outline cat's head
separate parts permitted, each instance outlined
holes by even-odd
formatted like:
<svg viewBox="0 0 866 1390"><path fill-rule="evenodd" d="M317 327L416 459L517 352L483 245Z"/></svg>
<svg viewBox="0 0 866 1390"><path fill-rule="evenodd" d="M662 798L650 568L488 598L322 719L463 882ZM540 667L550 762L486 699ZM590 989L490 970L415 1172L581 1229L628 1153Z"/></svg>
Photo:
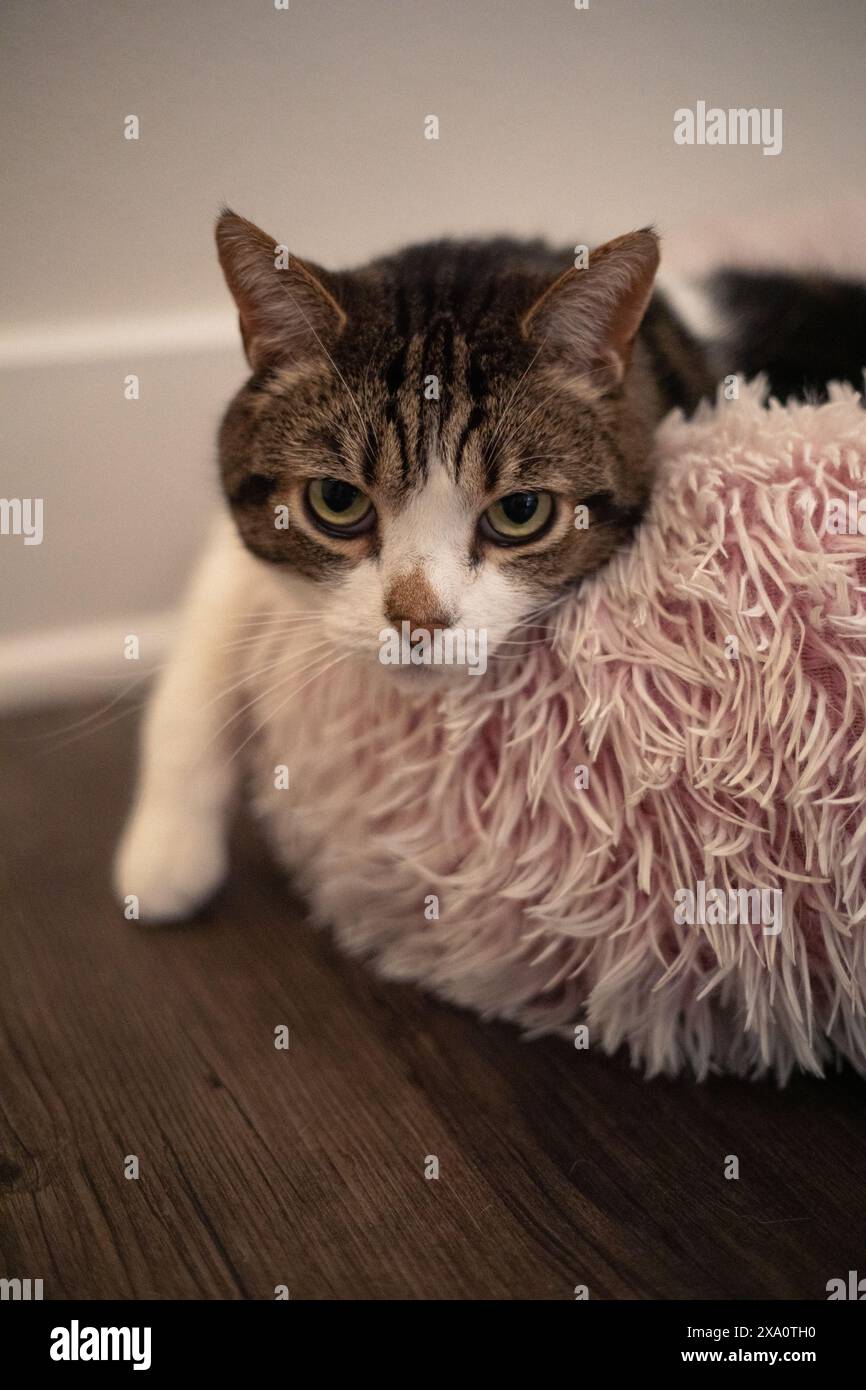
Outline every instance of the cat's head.
<svg viewBox="0 0 866 1390"><path fill-rule="evenodd" d="M586 269L572 266L537 242L438 243L415 247L351 272L329 273L296 257L246 220L227 210L216 225L220 261L240 314L241 333L253 375L228 407L219 438L224 490L242 539L253 552L308 589L326 636L381 661L385 629L436 637L483 632L486 653L493 655L515 629L597 567L627 539L648 498L651 429L655 419L648 374L631 365L635 335L648 304L658 260L657 238L649 229L625 235L589 254ZM451 655L464 674L473 656L460 661L459 641Z"/></svg>

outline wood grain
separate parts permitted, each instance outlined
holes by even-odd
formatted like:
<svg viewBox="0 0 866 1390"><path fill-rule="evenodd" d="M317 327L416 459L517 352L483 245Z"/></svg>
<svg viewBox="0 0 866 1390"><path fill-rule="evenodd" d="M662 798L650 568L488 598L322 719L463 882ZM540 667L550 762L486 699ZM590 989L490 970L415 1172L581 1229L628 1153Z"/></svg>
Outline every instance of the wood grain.
<svg viewBox="0 0 866 1390"><path fill-rule="evenodd" d="M826 1280L866 1266L864 1083L846 1071L821 1082L801 1077L783 1091L765 1083L644 1081L625 1064L551 1040L527 1043L507 1026L485 1025L408 987L384 984L304 923L304 912L249 830L238 834L232 881L217 903L192 925L153 931L125 921L107 886L111 854L130 792L135 713L72 740L55 732L77 715L66 711L5 721L0 822L2 917L2 1157L0 1161L0 1276L43 1278L46 1298L273 1298L276 1284L287 1284L292 1298L571 1299L576 1284L588 1284L592 1298L825 1298ZM730 1153L741 1160L738 1182L722 1176ZM274 1029L290 1028L290 1050L275 1050ZM426 1155L440 1159L439 1180L424 1178ZM124 1158L138 1156L140 1179L124 1178Z"/></svg>

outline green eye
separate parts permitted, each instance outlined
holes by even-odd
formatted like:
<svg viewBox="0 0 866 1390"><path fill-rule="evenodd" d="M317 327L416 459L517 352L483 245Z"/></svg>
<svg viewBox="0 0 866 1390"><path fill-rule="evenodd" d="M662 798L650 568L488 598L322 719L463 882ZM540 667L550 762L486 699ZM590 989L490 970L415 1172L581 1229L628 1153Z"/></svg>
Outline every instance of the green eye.
<svg viewBox="0 0 866 1390"><path fill-rule="evenodd" d="M370 499L352 484L335 478L314 479L307 486L307 501L314 518L325 530L356 534L370 527L375 515Z"/></svg>
<svg viewBox="0 0 866 1390"><path fill-rule="evenodd" d="M553 499L550 493L529 491L510 494L500 499L487 510L483 518L487 534L494 539L507 542L517 542L535 537L543 530L553 513Z"/></svg>

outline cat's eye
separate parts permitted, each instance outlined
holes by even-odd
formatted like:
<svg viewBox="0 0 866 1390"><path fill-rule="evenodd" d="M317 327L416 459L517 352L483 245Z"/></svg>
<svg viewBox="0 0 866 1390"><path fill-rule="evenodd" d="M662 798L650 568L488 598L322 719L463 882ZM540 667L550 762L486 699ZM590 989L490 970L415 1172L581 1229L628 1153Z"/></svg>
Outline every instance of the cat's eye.
<svg viewBox="0 0 866 1390"><path fill-rule="evenodd" d="M547 492L526 491L512 493L500 499L485 512L482 521L482 532L500 543L513 544L538 537L548 523L553 513L553 497Z"/></svg>
<svg viewBox="0 0 866 1390"><path fill-rule="evenodd" d="M308 485L306 494L307 504L314 519L324 530L333 533L357 535L371 528L375 518L375 513L370 499L355 486L343 480L332 478L313 479Z"/></svg>

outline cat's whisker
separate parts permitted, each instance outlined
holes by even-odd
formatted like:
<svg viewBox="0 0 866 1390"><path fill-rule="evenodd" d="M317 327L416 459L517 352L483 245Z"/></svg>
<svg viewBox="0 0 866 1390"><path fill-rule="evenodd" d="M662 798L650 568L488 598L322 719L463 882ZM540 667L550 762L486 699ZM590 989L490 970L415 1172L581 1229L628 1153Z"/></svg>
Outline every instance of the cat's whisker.
<svg viewBox="0 0 866 1390"><path fill-rule="evenodd" d="M295 617L321 617L326 609L303 609L303 612L296 612L292 609L280 609L273 613L250 613L232 620L236 628L246 623L283 623L287 619L295 619Z"/></svg>
<svg viewBox="0 0 866 1390"><path fill-rule="evenodd" d="M541 644L549 645L549 639L543 636L534 638L518 639L501 639L495 644L497 648L504 645L525 647L534 646Z"/></svg>
<svg viewBox="0 0 866 1390"><path fill-rule="evenodd" d="M562 591L552 597L549 601L533 610L521 621L526 624L533 623L535 619L554 609L563 602L565 595Z"/></svg>
<svg viewBox="0 0 866 1390"><path fill-rule="evenodd" d="M268 629L273 626L287 626L315 621L322 622L326 615L322 613L296 614L287 613L270 615L259 620L250 620L244 623L239 623L230 625L236 633L242 635Z"/></svg>
<svg viewBox="0 0 866 1390"><path fill-rule="evenodd" d="M126 703L111 717L111 712L139 686L154 679L170 663L167 661L153 666L129 683L105 704L76 720L40 735L34 740L49 745L39 750L38 756L49 756L61 751L85 738L99 734L124 718L145 708L150 696L131 704ZM217 694L201 708L205 709L224 698L246 682L279 665L286 659L284 654L273 662L245 674L241 679ZM291 653L292 657L302 657L316 651L319 646L331 645L327 638L320 642ZM258 642L268 639L261 636L250 641ZM69 733L72 737L64 738Z"/></svg>
<svg viewBox="0 0 866 1390"><path fill-rule="evenodd" d="M535 462L540 462L549 463L572 458L572 455L565 453L545 452L547 453L527 456L521 456L513 460L513 465L517 467L524 464Z"/></svg>
<svg viewBox="0 0 866 1390"><path fill-rule="evenodd" d="M544 345L546 340L542 340L522 375L519 379L500 416L484 452L485 462L489 457L493 446L522 385L527 378Z"/></svg>
<svg viewBox="0 0 866 1390"><path fill-rule="evenodd" d="M269 642L278 637L289 639L308 636L311 630L320 626L319 619L310 624L294 624L286 627L272 626L261 628L254 633L220 645L220 650L230 651L253 647Z"/></svg>
<svg viewBox="0 0 866 1390"><path fill-rule="evenodd" d="M99 708L66 725L35 737L40 743L47 738L52 739L74 731L93 722L109 712L135 688L153 675L156 668L151 667L130 682L110 700Z"/></svg>
<svg viewBox="0 0 866 1390"><path fill-rule="evenodd" d="M225 698L239 688L258 678L266 672L284 664L289 653L284 651L279 657L253 670L245 672L240 678L227 687L222 689L213 697L200 707L200 712L206 710L219 701ZM293 657L302 657L310 654L325 645L329 645L326 638L300 651L293 651L289 654Z"/></svg>
<svg viewBox="0 0 866 1390"><path fill-rule="evenodd" d="M521 417L520 422L521 429L525 429L530 423L549 403L554 397L561 393L561 388L555 386L530 413L528 416Z"/></svg>
<svg viewBox="0 0 866 1390"><path fill-rule="evenodd" d="M284 683L284 678L256 694L255 696L230 715L213 734L203 750L203 752L210 748L228 728L248 710L266 696L281 688ZM302 667L296 674L302 674L312 666L322 657L314 657L313 661ZM323 639L322 646L327 640Z"/></svg>
<svg viewBox="0 0 866 1390"><path fill-rule="evenodd" d="M380 332L372 347L367 363L362 380L361 389L361 394L365 401L369 390L369 374L375 354L382 341L384 334Z"/></svg>
<svg viewBox="0 0 866 1390"><path fill-rule="evenodd" d="M229 762L233 761L248 743L267 726L271 719L281 712L290 701L296 698L307 686L350 656L350 651L342 651L332 660L314 672L312 676L299 687L292 690L285 700L280 703L262 723L252 730L230 757Z"/></svg>
<svg viewBox="0 0 866 1390"><path fill-rule="evenodd" d="M52 743L35 753L35 758L52 757L78 742L101 733L131 714L137 713L146 708L151 700L147 694L144 698L133 704L125 705L114 713L100 722L81 729L60 743ZM106 713L105 709L95 712L94 717ZM45 739L53 738L54 734L48 734Z"/></svg>
<svg viewBox="0 0 866 1390"><path fill-rule="evenodd" d="M362 425L364 448L371 463L375 466L376 460L370 452L368 440L368 432L371 427L371 422L364 417L357 400L346 380L309 318L298 301L289 288L285 286L285 291L306 324L346 391Z"/></svg>
<svg viewBox="0 0 866 1390"><path fill-rule="evenodd" d="M307 621L324 617L326 610L305 610L299 613L289 611L273 613L254 614L244 618L232 620L232 626L239 627L265 625L269 623L276 622Z"/></svg>
<svg viewBox="0 0 866 1390"><path fill-rule="evenodd" d="M287 642L296 637L308 635L311 629L307 628L295 628L288 630L270 630L252 637L237 640L231 643L221 644L219 650L230 653L236 653L240 657L247 651L254 651L256 647L261 647L275 639L280 638Z"/></svg>
<svg viewBox="0 0 866 1390"><path fill-rule="evenodd" d="M242 641L248 637L254 640L265 637L269 632L298 629L323 621L325 614L309 613L311 614L291 614L271 615L259 621L251 621L233 625L232 637Z"/></svg>

